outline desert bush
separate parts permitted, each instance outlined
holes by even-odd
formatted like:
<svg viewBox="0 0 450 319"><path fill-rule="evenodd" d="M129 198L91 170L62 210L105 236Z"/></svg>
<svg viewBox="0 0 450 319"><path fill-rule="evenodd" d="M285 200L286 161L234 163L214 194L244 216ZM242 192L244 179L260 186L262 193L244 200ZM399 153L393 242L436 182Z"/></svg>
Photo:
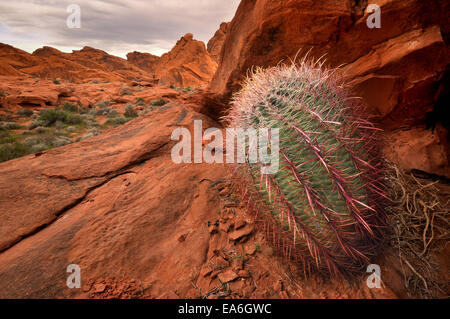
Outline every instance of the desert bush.
<svg viewBox="0 0 450 319"><path fill-rule="evenodd" d="M136 105L139 106L143 106L145 105L145 101L144 98L140 97L136 99Z"/></svg>
<svg viewBox="0 0 450 319"><path fill-rule="evenodd" d="M133 95L133 94L129 88L128 87L124 87L120 89L120 92L121 96L129 95Z"/></svg>
<svg viewBox="0 0 450 319"><path fill-rule="evenodd" d="M106 108L110 103L110 101L108 100L106 100L97 104L97 107L102 108Z"/></svg>
<svg viewBox="0 0 450 319"><path fill-rule="evenodd" d="M108 119L105 123L105 125L110 126L118 126L126 123L130 120L124 117L119 116L119 117L112 118Z"/></svg>
<svg viewBox="0 0 450 319"><path fill-rule="evenodd" d="M163 99L158 99L160 100L152 100L151 103L152 106L163 106L168 103L167 101Z"/></svg>
<svg viewBox="0 0 450 319"><path fill-rule="evenodd" d="M0 122L0 127L1 127L7 130L15 130L24 128L25 127L14 122Z"/></svg>
<svg viewBox="0 0 450 319"><path fill-rule="evenodd" d="M25 117L30 117L35 113L32 110L24 108L23 108L21 109L16 113L20 116Z"/></svg>
<svg viewBox="0 0 450 319"><path fill-rule="evenodd" d="M64 102L62 109L65 111L74 113L78 113L79 111L79 110L78 106L72 103L68 102L66 102L65 104Z"/></svg>
<svg viewBox="0 0 450 319"><path fill-rule="evenodd" d="M30 150L24 145L16 142L16 143L0 145L0 162L2 162L10 160L19 157L23 156L29 153Z"/></svg>
<svg viewBox="0 0 450 319"><path fill-rule="evenodd" d="M133 118L138 117L138 114L134 109L132 105L128 105L125 110L124 115L127 118Z"/></svg>

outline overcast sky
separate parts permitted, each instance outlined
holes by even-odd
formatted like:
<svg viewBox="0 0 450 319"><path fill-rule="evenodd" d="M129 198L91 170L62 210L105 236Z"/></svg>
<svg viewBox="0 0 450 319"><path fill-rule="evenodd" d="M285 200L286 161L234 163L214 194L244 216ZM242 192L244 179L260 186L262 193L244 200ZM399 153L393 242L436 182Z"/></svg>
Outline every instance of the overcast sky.
<svg viewBox="0 0 450 319"><path fill-rule="evenodd" d="M108 53L124 57L128 52L135 51L148 52L159 55L170 50L179 38L187 33L194 33L194 38L206 42L210 39L223 21L230 21L234 15L240 0L0 0L0 42L9 44L24 50L30 52L45 45L54 47L66 52L79 49L86 45L107 51ZM70 4L77 4L81 10L81 28L69 28L66 22L71 13L66 11Z"/></svg>

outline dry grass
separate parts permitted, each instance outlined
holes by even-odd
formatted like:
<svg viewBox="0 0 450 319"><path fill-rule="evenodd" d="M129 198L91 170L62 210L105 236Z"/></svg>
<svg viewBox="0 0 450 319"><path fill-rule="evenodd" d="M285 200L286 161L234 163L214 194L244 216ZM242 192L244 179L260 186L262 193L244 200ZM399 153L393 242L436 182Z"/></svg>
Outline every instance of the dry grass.
<svg viewBox="0 0 450 319"><path fill-rule="evenodd" d="M406 174L392 164L388 164L388 180L391 192L390 196L393 200L392 211L390 223L393 230L392 244L398 251L406 288L411 297L427 298L440 297L446 297L445 288L445 283L439 276L436 257L448 243L449 237L450 221L449 214L450 194L443 191L445 187L450 187L439 180L432 181L418 177L411 173Z"/></svg>

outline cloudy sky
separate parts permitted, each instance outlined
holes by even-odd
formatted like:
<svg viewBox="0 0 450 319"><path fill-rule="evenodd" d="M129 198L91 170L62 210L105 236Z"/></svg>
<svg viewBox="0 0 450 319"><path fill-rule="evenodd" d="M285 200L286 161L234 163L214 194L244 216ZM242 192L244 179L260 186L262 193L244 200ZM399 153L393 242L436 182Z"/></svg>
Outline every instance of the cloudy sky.
<svg viewBox="0 0 450 319"><path fill-rule="evenodd" d="M159 55L170 50L179 38L186 33L194 33L194 38L206 42L210 39L223 21L230 21L234 15L240 0L0 0L0 42L9 44L29 52L45 45L55 47L67 53L74 49L79 49L86 45L101 49L124 58L127 52L135 51L148 52ZM68 7L74 4L80 7L81 28L68 28L67 23L68 18L72 15L71 22L76 22L73 16L74 11L68 11Z"/></svg>

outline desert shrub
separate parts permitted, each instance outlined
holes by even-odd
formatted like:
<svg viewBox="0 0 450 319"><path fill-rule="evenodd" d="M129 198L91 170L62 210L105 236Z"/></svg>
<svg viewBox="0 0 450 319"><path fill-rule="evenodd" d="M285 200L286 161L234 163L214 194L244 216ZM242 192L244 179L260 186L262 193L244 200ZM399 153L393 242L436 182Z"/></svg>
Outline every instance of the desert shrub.
<svg viewBox="0 0 450 319"><path fill-rule="evenodd" d="M136 104L137 106L141 106L145 105L145 101L144 98L140 97L136 99Z"/></svg>
<svg viewBox="0 0 450 319"><path fill-rule="evenodd" d="M108 112L107 116L110 118L113 118L119 116L119 112L118 114L117 110L112 109Z"/></svg>
<svg viewBox="0 0 450 319"><path fill-rule="evenodd" d="M25 127L14 122L0 122L0 127L1 127L7 130L15 130L24 128Z"/></svg>
<svg viewBox="0 0 450 319"><path fill-rule="evenodd" d="M65 104L64 102L62 109L65 111L74 113L78 113L79 111L79 110L78 106L72 103L68 102L66 102Z"/></svg>
<svg viewBox="0 0 450 319"><path fill-rule="evenodd" d="M163 99L158 99L160 100L152 100L151 103L152 106L162 106L168 103L167 101Z"/></svg>
<svg viewBox="0 0 450 319"><path fill-rule="evenodd" d="M119 116L119 117L112 118L108 119L105 123L105 125L110 126L118 126L126 123L130 120L124 117Z"/></svg>
<svg viewBox="0 0 450 319"><path fill-rule="evenodd" d="M54 79L53 82L54 84L59 85L60 83L60 81L56 79Z"/></svg>
<svg viewBox="0 0 450 319"><path fill-rule="evenodd" d="M138 114L134 109L132 105L128 105L125 110L124 115L127 118L133 118L138 117Z"/></svg>
<svg viewBox="0 0 450 319"><path fill-rule="evenodd" d="M128 87L124 87L120 89L120 92L121 96L129 95L133 95L133 94Z"/></svg>
<svg viewBox="0 0 450 319"><path fill-rule="evenodd" d="M26 155L30 152L30 149L26 146L20 143L16 142L11 144L6 144L0 145L0 162L8 161L9 160Z"/></svg>
<svg viewBox="0 0 450 319"><path fill-rule="evenodd" d="M30 124L29 129L32 129L38 126L44 126L48 127L54 125L58 121L65 124L75 125L76 124L83 124L83 118L78 114L76 114L62 110L56 109L45 109L40 111L38 119L34 121Z"/></svg>
<svg viewBox="0 0 450 319"><path fill-rule="evenodd" d="M106 108L102 108L100 109L96 109L94 114L96 115L94 116L104 116L108 115L111 110L112 109Z"/></svg>
<svg viewBox="0 0 450 319"><path fill-rule="evenodd" d="M0 122L9 122L13 121L13 119L11 115L9 114L0 114Z"/></svg>
<svg viewBox="0 0 450 319"><path fill-rule="evenodd" d="M35 113L32 110L24 108L23 108L21 109L16 113L20 116L25 117L30 117Z"/></svg>
<svg viewBox="0 0 450 319"><path fill-rule="evenodd" d="M97 104L97 107L102 108L106 108L110 103L110 101L108 100L106 100Z"/></svg>

